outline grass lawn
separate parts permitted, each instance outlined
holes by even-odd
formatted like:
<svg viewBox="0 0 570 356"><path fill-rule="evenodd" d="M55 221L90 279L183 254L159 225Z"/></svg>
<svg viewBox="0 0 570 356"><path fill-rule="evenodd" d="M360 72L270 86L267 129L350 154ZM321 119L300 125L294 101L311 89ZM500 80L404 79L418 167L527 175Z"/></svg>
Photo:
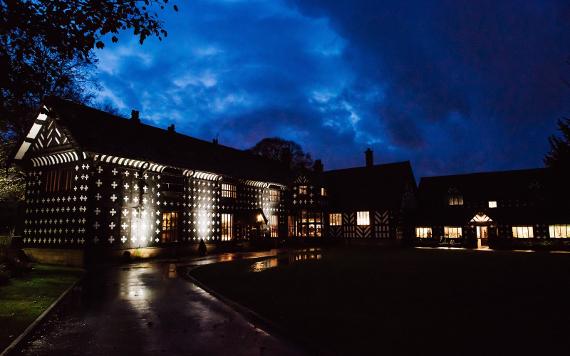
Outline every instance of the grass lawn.
<svg viewBox="0 0 570 356"><path fill-rule="evenodd" d="M321 259L285 264L260 272L250 272L253 260L244 260L204 266L190 272L194 277L227 297L252 309L296 335L310 341L325 353L358 355L365 354L452 354L456 355L473 354L481 355L496 354L570 354L570 254L563 254L411 249L393 250L375 248L323 249Z"/></svg>
<svg viewBox="0 0 570 356"><path fill-rule="evenodd" d="M35 265L32 271L23 277L11 279L8 285L0 286L0 351L6 347L56 299L73 283L78 280L82 272L80 269L53 266L39 265Z"/></svg>

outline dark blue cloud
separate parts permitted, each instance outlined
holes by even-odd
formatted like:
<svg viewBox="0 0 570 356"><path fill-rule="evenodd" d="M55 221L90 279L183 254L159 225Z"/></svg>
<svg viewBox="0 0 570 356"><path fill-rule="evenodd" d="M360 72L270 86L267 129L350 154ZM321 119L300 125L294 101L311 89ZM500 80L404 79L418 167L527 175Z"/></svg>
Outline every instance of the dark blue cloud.
<svg viewBox="0 0 570 356"><path fill-rule="evenodd" d="M321 157L330 169L362 164L362 153L366 147L373 147L377 161L412 160L417 175L539 166L547 148L547 136L554 132L556 119L568 113L570 90L562 82L570 67L564 62L570 53L569 7L562 2L478 1L400 2L314 0L266 1L224 1L203 0L183 3L179 13L166 15L165 23L170 35L162 42L151 40L141 47L126 33L119 43L98 52L101 87L99 100L112 102L125 112L138 107L144 119L160 126L175 122L179 131L205 139L219 135L223 143L242 148L250 147L261 138L276 135L297 141L316 157Z"/></svg>

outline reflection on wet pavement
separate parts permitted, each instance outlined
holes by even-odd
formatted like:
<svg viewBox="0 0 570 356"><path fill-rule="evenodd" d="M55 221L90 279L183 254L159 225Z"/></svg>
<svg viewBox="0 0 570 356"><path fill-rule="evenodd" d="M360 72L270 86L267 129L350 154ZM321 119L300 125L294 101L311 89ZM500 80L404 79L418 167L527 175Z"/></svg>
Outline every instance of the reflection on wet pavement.
<svg viewBox="0 0 570 356"><path fill-rule="evenodd" d="M134 264L126 267L108 267L93 271L87 276L81 288L74 292L70 301L63 306L62 310L50 317L42 327L31 335L18 354L33 355L178 355L303 355L301 350L257 328L238 313L200 288L177 275L177 267L196 265L246 258L256 258L274 256L277 252L245 254L228 254L188 260L184 263L167 263L155 262Z"/></svg>
<svg viewBox="0 0 570 356"><path fill-rule="evenodd" d="M272 257L266 258L260 261L253 263L250 269L251 272L261 272L273 268L280 266L288 265L294 263L302 261L311 260L319 260L323 257L320 248L312 248L306 249L298 250L281 254L276 257Z"/></svg>

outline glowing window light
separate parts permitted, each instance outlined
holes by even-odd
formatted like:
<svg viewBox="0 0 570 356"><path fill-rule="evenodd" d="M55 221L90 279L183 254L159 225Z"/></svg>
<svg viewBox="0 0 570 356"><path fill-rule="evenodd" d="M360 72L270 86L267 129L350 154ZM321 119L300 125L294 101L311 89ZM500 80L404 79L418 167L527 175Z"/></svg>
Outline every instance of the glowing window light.
<svg viewBox="0 0 570 356"><path fill-rule="evenodd" d="M222 186L222 198L236 198L237 196L237 190L235 185L226 183L223 183Z"/></svg>
<svg viewBox="0 0 570 356"><path fill-rule="evenodd" d="M338 213L330 213L329 216L329 225L332 226L341 226L342 224L342 214Z"/></svg>
<svg viewBox="0 0 570 356"><path fill-rule="evenodd" d="M446 226L444 228L444 237L453 239L454 238L461 238L462 236L462 227Z"/></svg>
<svg viewBox="0 0 570 356"><path fill-rule="evenodd" d="M534 238L533 227L531 226L513 226L512 228L512 232L513 238Z"/></svg>
<svg viewBox="0 0 570 356"><path fill-rule="evenodd" d="M221 214L221 237L222 241L229 241L233 239L233 214L230 214L225 213Z"/></svg>
<svg viewBox="0 0 570 356"><path fill-rule="evenodd" d="M302 185L298 187L298 193L301 195L307 195L308 193L308 187L306 185Z"/></svg>
<svg viewBox="0 0 570 356"><path fill-rule="evenodd" d="M489 201L488 203L488 207L491 208L497 208L497 201Z"/></svg>
<svg viewBox="0 0 570 356"><path fill-rule="evenodd" d="M270 215L270 219L269 223L270 229L270 236L273 237L278 237L278 216L276 215Z"/></svg>
<svg viewBox="0 0 570 356"><path fill-rule="evenodd" d="M419 238L431 238L432 236L432 228L430 227L416 227L416 237Z"/></svg>
<svg viewBox="0 0 570 356"><path fill-rule="evenodd" d="M558 224L554 225L549 225L549 236L552 238L570 238L570 224Z"/></svg>
<svg viewBox="0 0 570 356"><path fill-rule="evenodd" d="M357 212L357 225L362 226L366 226L370 225L370 220L369 211L361 211Z"/></svg>
<svg viewBox="0 0 570 356"><path fill-rule="evenodd" d="M262 214L260 213L256 215L256 222L260 223L264 223L265 221L265 220Z"/></svg>

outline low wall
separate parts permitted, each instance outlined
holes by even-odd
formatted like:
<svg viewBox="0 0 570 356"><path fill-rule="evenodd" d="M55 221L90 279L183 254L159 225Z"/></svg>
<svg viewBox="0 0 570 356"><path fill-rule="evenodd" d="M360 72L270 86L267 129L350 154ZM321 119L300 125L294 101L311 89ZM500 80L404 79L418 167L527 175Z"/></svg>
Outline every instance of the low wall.
<svg viewBox="0 0 570 356"><path fill-rule="evenodd" d="M84 250L64 249L38 248L23 248L25 253L32 261L40 263L64 265L69 266L75 266L79 267L83 266L85 261L84 256Z"/></svg>

